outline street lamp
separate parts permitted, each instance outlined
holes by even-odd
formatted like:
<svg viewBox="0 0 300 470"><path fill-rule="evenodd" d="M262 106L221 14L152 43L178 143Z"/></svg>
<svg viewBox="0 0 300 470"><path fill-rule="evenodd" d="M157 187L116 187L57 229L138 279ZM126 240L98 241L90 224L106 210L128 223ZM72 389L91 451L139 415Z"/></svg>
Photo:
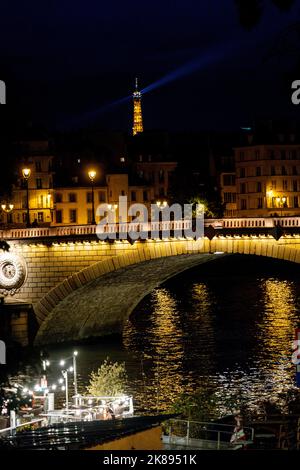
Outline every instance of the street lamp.
<svg viewBox="0 0 300 470"><path fill-rule="evenodd" d="M65 385L66 399L66 411L68 411L68 372L67 370L63 370L62 373L63 377L65 381Z"/></svg>
<svg viewBox="0 0 300 470"><path fill-rule="evenodd" d="M77 384L77 364L76 360L78 353L78 351L74 351L73 354L73 364L74 382L74 389L76 400L77 400L78 391Z"/></svg>
<svg viewBox="0 0 300 470"><path fill-rule="evenodd" d="M31 169L29 168L23 168L22 170L22 174L24 179L26 182L26 204L27 210L26 223L26 227L30 227L30 221L29 202L29 188L28 181L30 177L31 173Z"/></svg>
<svg viewBox="0 0 300 470"><path fill-rule="evenodd" d="M43 375L43 377L41 379L41 384L44 389L44 394L45 392L45 388L47 388L47 378L46 371L48 366L49 368L50 364L49 360L43 359L42 358Z"/></svg>
<svg viewBox="0 0 300 470"><path fill-rule="evenodd" d="M168 204L166 200L162 201L158 201L160 200L156 201L157 208L158 207L163 207L163 208L167 207Z"/></svg>
<svg viewBox="0 0 300 470"><path fill-rule="evenodd" d="M88 173L89 178L90 178L92 189L92 219L91 223L92 225L96 225L95 216L94 199L94 182L96 175L96 171L94 170L90 170Z"/></svg>
<svg viewBox="0 0 300 470"><path fill-rule="evenodd" d="M78 351L74 351L72 356L73 362L73 366L67 368L66 363L67 362L63 359L59 361L59 365L65 368L61 371L65 381L64 389L62 389L66 391L66 408L68 411L68 385L69 387L68 378L68 372L73 373L74 380L73 385L74 383L75 400L75 404L77 404L78 389L77 384L77 363L76 359L78 355ZM61 384L63 383L63 379L59 379L59 383Z"/></svg>
<svg viewBox="0 0 300 470"><path fill-rule="evenodd" d="M49 360L47 360L43 359L42 361L43 371L44 369L45 373L48 366L49 368L50 364Z"/></svg>
<svg viewBox="0 0 300 470"><path fill-rule="evenodd" d="M1 209L7 214L7 225L9 221L8 217L8 214L11 213L14 207L14 204L7 204L5 203L1 205Z"/></svg>

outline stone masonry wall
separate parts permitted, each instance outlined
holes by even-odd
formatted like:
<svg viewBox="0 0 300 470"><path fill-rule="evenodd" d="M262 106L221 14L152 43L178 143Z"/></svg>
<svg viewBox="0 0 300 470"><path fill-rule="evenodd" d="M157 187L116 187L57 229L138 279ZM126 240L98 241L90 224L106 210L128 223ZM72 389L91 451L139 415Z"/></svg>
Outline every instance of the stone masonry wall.
<svg viewBox="0 0 300 470"><path fill-rule="evenodd" d="M44 244L42 238L40 243L32 243L28 241L7 240L10 245L10 251L21 254L26 261L28 269L28 276L24 285L14 298L32 303L37 316L38 321L42 322L52 308L72 291L101 275L124 266L151 259L181 254L218 252L252 254L277 258L300 262L300 240L299 236L282 237L278 242L270 236L254 237L223 237L215 237L211 242L207 239L195 241L191 240L168 240L137 242L133 245L126 241L110 243L96 240L88 242L62 243Z"/></svg>

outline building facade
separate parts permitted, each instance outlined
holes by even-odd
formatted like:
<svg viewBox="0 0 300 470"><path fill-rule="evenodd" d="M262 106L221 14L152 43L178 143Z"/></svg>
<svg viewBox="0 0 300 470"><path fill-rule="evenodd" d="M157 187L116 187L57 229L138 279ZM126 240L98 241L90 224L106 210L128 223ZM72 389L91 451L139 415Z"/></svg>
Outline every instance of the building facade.
<svg viewBox="0 0 300 470"><path fill-rule="evenodd" d="M254 145L243 147L235 148L236 184L236 192L237 216L241 217L294 216L300 215L300 145L292 144L283 144L279 145Z"/></svg>
<svg viewBox="0 0 300 470"><path fill-rule="evenodd" d="M222 172L220 176L220 186L221 200L224 206L224 217L232 218L237 216L237 199L236 180L236 176L235 172L231 171L232 172Z"/></svg>
<svg viewBox="0 0 300 470"><path fill-rule="evenodd" d="M148 184L153 187L154 194L154 198L159 200L168 198L169 191L171 185L172 175L175 170L177 166L177 162L157 161L152 161L150 156L146 158L140 154L139 160L136 164L136 169L138 176Z"/></svg>
<svg viewBox="0 0 300 470"><path fill-rule="evenodd" d="M151 203L155 202L155 193L154 186L145 182L138 183L135 181L131 183L128 173L123 172L106 174L102 179L101 185L97 184L97 179L92 191L92 185L87 183L85 175L81 175L66 179L67 184L56 186L55 181L55 174L53 170L53 164L54 156L49 153L48 141L26 142L26 154L20 158L17 164L17 177L12 189L12 194L10 200L6 202L14 205L11 214L1 213L1 223L19 227L27 225L27 215L29 206L29 222L31 226L74 225L83 225L93 223L93 192L94 194L94 213L97 222L102 218L96 214L99 205L106 204L112 220L119 220L119 196L127 196L127 214L130 204L143 203L149 211ZM122 222L128 222L133 218L122 213ZM26 168L29 172L29 178L25 179L22 172ZM27 194L28 196L28 208L27 205Z"/></svg>
<svg viewBox="0 0 300 470"><path fill-rule="evenodd" d="M119 220L119 196L127 196L127 210L130 205L136 203L144 203L148 208L153 199L153 188L149 186L133 186L129 185L128 174L108 174L106 177L106 186L94 186L94 206L96 222L100 221L101 217L97 215L97 208L102 204L106 204L108 209L111 213L111 219ZM54 209L55 215L53 219L53 225L80 225L91 224L93 216L92 210L92 192L91 187L74 186L68 187L54 188ZM120 214L121 222L129 222L131 218Z"/></svg>
<svg viewBox="0 0 300 470"><path fill-rule="evenodd" d="M10 217L11 222L18 225L26 223L27 213L27 182L28 184L29 208L29 215L31 224L49 225L53 223L54 201L53 179L54 175L53 168L53 157L49 149L49 142L45 139L40 141L20 142L24 152L17 167L17 175L16 182L12 189L12 197L10 202L14 205L13 213ZM25 167L30 170L30 176L27 181L23 178L22 171Z"/></svg>

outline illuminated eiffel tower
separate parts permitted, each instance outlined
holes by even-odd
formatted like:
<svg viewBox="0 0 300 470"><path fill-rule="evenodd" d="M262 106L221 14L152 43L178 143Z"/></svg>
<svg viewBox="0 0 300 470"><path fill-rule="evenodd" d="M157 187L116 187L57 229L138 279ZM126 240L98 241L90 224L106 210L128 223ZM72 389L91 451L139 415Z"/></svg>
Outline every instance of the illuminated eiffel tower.
<svg viewBox="0 0 300 470"><path fill-rule="evenodd" d="M136 77L135 84L135 90L133 94L133 107L134 105L133 114L133 135L143 132L143 121L142 116L141 97L141 93L138 89L138 80Z"/></svg>

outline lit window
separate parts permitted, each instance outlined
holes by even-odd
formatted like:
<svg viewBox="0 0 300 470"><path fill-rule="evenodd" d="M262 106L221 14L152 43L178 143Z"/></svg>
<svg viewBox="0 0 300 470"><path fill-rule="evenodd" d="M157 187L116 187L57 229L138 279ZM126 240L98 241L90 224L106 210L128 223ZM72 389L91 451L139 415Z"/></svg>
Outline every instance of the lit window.
<svg viewBox="0 0 300 470"><path fill-rule="evenodd" d="M44 213L42 212L38 212L38 222L43 222L44 220Z"/></svg>

